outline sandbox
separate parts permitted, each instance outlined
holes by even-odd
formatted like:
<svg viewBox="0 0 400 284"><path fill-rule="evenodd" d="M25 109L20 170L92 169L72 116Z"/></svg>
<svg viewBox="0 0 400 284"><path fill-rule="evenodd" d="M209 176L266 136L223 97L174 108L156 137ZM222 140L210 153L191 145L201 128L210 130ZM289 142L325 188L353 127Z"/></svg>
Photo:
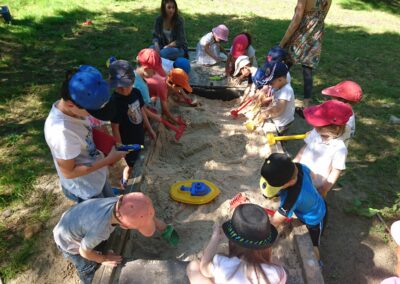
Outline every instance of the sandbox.
<svg viewBox="0 0 400 284"><path fill-rule="evenodd" d="M203 249L210 237L214 222L221 222L229 218L231 214L229 200L239 192L245 192L251 201L265 207L276 208L277 202L264 199L258 189L260 168L265 157L271 150L262 134L258 133L248 133L243 125L243 118L233 119L230 115L230 109L235 106L235 101L227 102L217 100L201 99L201 106L195 108L179 107L179 111L188 123L187 129L179 142L175 142L173 133L160 126L158 139L142 162L142 170L133 181L133 189L141 191L150 196L154 203L158 217L174 225L180 236L180 243L175 249L162 240L158 232L153 238L144 238L135 231L118 231L113 238L114 250L122 252L126 263L117 269L100 268L96 276L95 283L188 283L185 273L185 267L188 261L200 257ZM291 225L281 229L279 239L274 248L273 254L276 261L284 265L288 274L288 283L324 283L314 256L310 239L304 226L298 226L293 230ZM178 181L188 179L208 179L219 187L221 194L211 203L203 205L187 205L173 201L169 195L170 185ZM220 246L221 253L227 250L227 241Z"/></svg>

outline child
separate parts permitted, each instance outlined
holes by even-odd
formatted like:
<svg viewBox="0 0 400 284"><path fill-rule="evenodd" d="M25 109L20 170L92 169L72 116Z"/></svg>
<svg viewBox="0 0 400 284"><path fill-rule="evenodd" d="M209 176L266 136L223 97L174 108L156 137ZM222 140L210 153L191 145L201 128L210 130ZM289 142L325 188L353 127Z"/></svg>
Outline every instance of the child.
<svg viewBox="0 0 400 284"><path fill-rule="evenodd" d="M152 75L144 78L148 87L150 96L153 103L160 99L162 113L170 120L175 124L180 125L180 122L178 118L176 118L170 113L167 100L168 100L168 88L166 84L165 79L166 75L162 67L161 59L159 55L155 50L148 48L141 50L138 54L137 59L139 66L145 68L153 70ZM150 118L158 119L158 118L150 116ZM155 72L158 74L153 73Z"/></svg>
<svg viewBox="0 0 400 284"><path fill-rule="evenodd" d="M177 236L176 232L171 225L167 225L162 221L156 218L154 208L150 199L142 193L135 193L124 194L119 197L96 199L83 202L71 208L63 214L60 220L53 230L53 234L56 245L66 258L72 262L76 268L80 279L85 284L91 284L99 264L114 267L121 263L122 256L111 253L103 254L95 249L102 241L107 240L118 224L123 229L133 229L138 230L144 237L151 237L156 230L162 232L171 231ZM163 234L163 238L170 243L174 245L173 241Z"/></svg>
<svg viewBox="0 0 400 284"><path fill-rule="evenodd" d="M101 120L109 120L113 115L115 108L110 100L108 84L97 69L91 66L83 65L76 70L68 71L61 90L61 100L54 103L45 123L44 130L46 141L51 151L56 169L59 176L62 190L66 197L78 203L91 198L114 196L108 180L108 166L113 164L125 156L127 152L115 151L114 147L106 157L96 149L93 139L92 128L88 118L90 114Z"/></svg>
<svg viewBox="0 0 400 284"><path fill-rule="evenodd" d="M261 110L261 120L265 120L271 118L275 125L279 134L283 134L294 120L295 100L294 92L290 84L287 80L288 67L284 64L280 62L272 62L272 64L266 64L265 69L266 67L265 73L259 78L255 78L255 83L260 90L258 91L259 99L261 106L268 106Z"/></svg>
<svg viewBox="0 0 400 284"><path fill-rule="evenodd" d="M332 97L337 100L350 104L352 106L358 103L362 100L362 95L363 93L361 87L356 83L352 81L343 81L335 85L322 90L322 94L328 96ZM354 112L349 119L346 126L346 130L343 138L344 138L346 145L348 144L350 138L354 137L355 133L355 117Z"/></svg>
<svg viewBox="0 0 400 284"><path fill-rule="evenodd" d="M229 29L225 25L221 24L213 28L212 31L203 36L200 40L197 45L196 52L196 58L197 64L204 65L213 65L221 61L220 52L222 52L228 56L228 54L225 50L220 44L221 41L226 42L228 41Z"/></svg>
<svg viewBox="0 0 400 284"><path fill-rule="evenodd" d="M190 74L191 68L190 61L187 59L183 57L179 57L174 61L173 61L163 58L161 58L162 62L162 67L166 74L170 74L168 73L174 68L178 68L183 69L186 73L188 75Z"/></svg>
<svg viewBox="0 0 400 284"><path fill-rule="evenodd" d="M192 99L186 92L190 93L192 92L192 88L189 83L189 78L185 71L179 68L175 68L170 71L170 72L166 81L166 82L168 86L169 94L172 94L176 96L179 102L183 102L189 105L190 106L197 106L197 102L196 98Z"/></svg>
<svg viewBox="0 0 400 284"><path fill-rule="evenodd" d="M149 122L143 108L144 102L139 90L133 87L135 76L133 68L129 62L124 60L116 60L109 66L110 80L110 86L115 89L112 99L116 106L118 111L111 121L111 124L113 135L117 142L121 144L144 144L144 124L150 133L151 137L155 138L156 135ZM131 174L133 166L139 155L138 151L133 151L124 157L127 164L128 165L124 168L121 183L122 190L126 188L128 180Z"/></svg>
<svg viewBox="0 0 400 284"><path fill-rule="evenodd" d="M265 212L263 208L255 204L242 204L236 208L231 219L222 225L216 224L209 242L205 249L200 263L197 261L191 261L187 268L187 275L191 283L256 283L285 284L287 278L286 273L283 267L272 263L271 259L272 253L272 246L277 237L278 233L275 227L271 224L268 216ZM219 243L223 237L223 233L229 239L229 256L216 254Z"/></svg>
<svg viewBox="0 0 400 284"><path fill-rule="evenodd" d="M241 33L236 36L233 40L229 55L228 56L225 68L226 74L228 76L232 76L234 69L235 63L238 57L242 55L247 55L249 58L251 65L257 67L257 60L255 56L255 50L251 44L251 38L250 34L246 33Z"/></svg>
<svg viewBox="0 0 400 284"><path fill-rule="evenodd" d="M331 100L319 105L310 107L304 109L305 120L314 128L304 140L306 144L298 153L294 161L299 162L309 167L314 174L313 179L314 184L322 196L326 197L327 192L331 189L337 180L342 170L344 170L347 153L347 148L345 144L343 135L345 131L346 124L353 113L350 105L336 100Z"/></svg>
<svg viewBox="0 0 400 284"><path fill-rule="evenodd" d="M287 60L287 55L286 51L279 46L274 46L276 47L271 48L268 53L267 55L266 62L270 64L274 62L280 62L286 64L288 67L289 70L291 66L290 64L291 64L289 60ZM289 71L288 71L286 80L287 78L288 83L291 83L291 76Z"/></svg>
<svg viewBox="0 0 400 284"><path fill-rule="evenodd" d="M294 213L299 220L305 224L308 230L318 259L319 259L319 252L318 247L320 243L320 238L326 225L327 207L323 199L314 186L312 181L310 169L305 165L298 163L294 163L286 154L280 153L272 153L265 161L261 169L260 189L264 197L271 198L277 196L281 198L279 208L270 220L273 225L277 227L284 222L286 218L290 218Z"/></svg>
<svg viewBox="0 0 400 284"><path fill-rule="evenodd" d="M241 103L243 103L247 101L248 97L252 97L254 96L256 91L256 87L253 83L253 77L257 71L257 68L252 66L251 65L250 61L248 56L244 55L240 56L239 56L235 63L235 70L233 74L235 78L235 83L239 85L242 81L247 79L248 84L245 90L241 99Z"/></svg>

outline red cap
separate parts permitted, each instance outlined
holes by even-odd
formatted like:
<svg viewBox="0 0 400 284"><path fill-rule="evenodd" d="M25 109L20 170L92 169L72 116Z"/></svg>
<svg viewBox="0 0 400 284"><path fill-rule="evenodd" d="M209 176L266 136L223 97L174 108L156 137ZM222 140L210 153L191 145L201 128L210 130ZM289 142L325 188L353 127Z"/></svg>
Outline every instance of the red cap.
<svg viewBox="0 0 400 284"><path fill-rule="evenodd" d="M138 54L137 59L140 65L154 70L160 75L164 77L166 76L165 72L162 67L162 62L161 58L157 52L154 49L148 48L144 49L142 49Z"/></svg>
<svg viewBox="0 0 400 284"><path fill-rule="evenodd" d="M233 40L231 53L234 58L237 58L242 55L245 55L247 49L249 45L249 42L247 36L244 34L238 34Z"/></svg>
<svg viewBox="0 0 400 284"><path fill-rule="evenodd" d="M116 216L121 225L129 229L134 229L138 230L141 234L148 237L153 235L156 229L155 220L154 222L155 215L155 211L150 198L143 194L144 193L135 192L133 193L129 193L121 196L116 205Z"/></svg>
<svg viewBox="0 0 400 284"><path fill-rule="evenodd" d="M172 82L174 84L185 89L186 91L190 93L192 92L192 88L189 83L189 78L188 76L183 69L177 68L175 68L171 70L168 76L168 80Z"/></svg>
<svg viewBox="0 0 400 284"><path fill-rule="evenodd" d="M352 108L349 104L340 101L334 100L330 100L318 105L309 107L304 109L304 115L307 122L311 125L315 127L320 127L329 125L333 124L334 125L345 125L353 113Z"/></svg>
<svg viewBox="0 0 400 284"><path fill-rule="evenodd" d="M336 85L331 87L326 88L322 90L322 94L329 96L342 98L348 101L355 102L360 102L362 98L362 94L363 94L361 87L356 83L352 81L342 81Z"/></svg>

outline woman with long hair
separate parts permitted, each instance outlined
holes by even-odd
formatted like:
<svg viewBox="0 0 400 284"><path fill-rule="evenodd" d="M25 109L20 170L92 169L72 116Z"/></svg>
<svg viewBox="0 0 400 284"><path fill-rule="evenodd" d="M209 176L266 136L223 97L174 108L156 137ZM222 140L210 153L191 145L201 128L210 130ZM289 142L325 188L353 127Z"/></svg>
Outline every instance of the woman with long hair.
<svg viewBox="0 0 400 284"><path fill-rule="evenodd" d="M153 34L153 41L154 49L159 52L161 57L174 61L179 57L187 57L187 43L184 26L184 19L180 16L177 4L175 0L162 0L160 9L161 11L161 15L157 17L155 22Z"/></svg>
<svg viewBox="0 0 400 284"><path fill-rule="evenodd" d="M302 65L304 85L304 106L308 106L311 99L313 84L313 71L317 66L319 62L322 44L322 40L324 35L324 21L330 7L332 0L298 0L294 15L291 22L288 27L286 32L281 41L280 46L288 50L288 54L292 63Z"/></svg>
<svg viewBox="0 0 400 284"><path fill-rule="evenodd" d="M255 204L248 203L239 205L235 210L231 219L222 225L216 224L209 242L205 249L200 262L196 261L191 261L187 268L187 274L191 284L198 283L204 284L207 283L233 283L282 284L286 283L286 273L283 267L272 263L271 259L272 251L272 245L276 239L278 234L276 228L270 224L268 215L263 208ZM222 239L224 234L229 240L229 255L227 256L216 254L217 248L219 243Z"/></svg>

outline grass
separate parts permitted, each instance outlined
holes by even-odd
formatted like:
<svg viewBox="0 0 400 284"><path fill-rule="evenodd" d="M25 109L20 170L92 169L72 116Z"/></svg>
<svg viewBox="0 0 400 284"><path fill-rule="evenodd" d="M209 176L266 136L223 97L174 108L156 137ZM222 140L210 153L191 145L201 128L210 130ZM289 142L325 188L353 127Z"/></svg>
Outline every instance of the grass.
<svg viewBox="0 0 400 284"><path fill-rule="evenodd" d="M37 237L27 240L23 239L22 232L25 225L36 222L46 223L52 208L56 204L54 197L32 192L32 184L44 175L55 173L51 156L43 137L43 124L52 103L58 99L58 93L64 70L80 64L90 64L98 67L106 74L105 61L111 55L132 61L139 50L150 45L153 22L158 13L159 1L126 1L96 0L88 1L68 0L14 0L7 3L14 18L13 25L0 24L0 173L0 210L37 206L37 212L13 222L0 218L0 274L3 279L9 279L30 265L27 257L34 255ZM399 83L396 79L400 69L397 60L400 43L398 1L342 0L333 5L326 21L326 32L320 66L315 74L315 102L321 101L320 89L348 78L359 83L364 91L364 101L355 107L357 118L357 134L349 149L348 167L341 179L341 183L360 191L354 203L355 212L365 212L365 208L380 210L386 218L398 218L399 193L400 135L399 127L388 123L390 114L400 114ZM224 22L230 29L231 36L243 30L251 31L260 61L268 49L280 41L290 21L295 3L290 0L275 1L273 5L261 0L246 2L237 0L225 1L200 0L196 1L180 0L179 5L186 22L186 31L190 46L195 46L198 39L216 25ZM296 94L300 95L302 86L300 68L293 68L293 83ZM94 22L93 26L81 26L88 18Z"/></svg>

